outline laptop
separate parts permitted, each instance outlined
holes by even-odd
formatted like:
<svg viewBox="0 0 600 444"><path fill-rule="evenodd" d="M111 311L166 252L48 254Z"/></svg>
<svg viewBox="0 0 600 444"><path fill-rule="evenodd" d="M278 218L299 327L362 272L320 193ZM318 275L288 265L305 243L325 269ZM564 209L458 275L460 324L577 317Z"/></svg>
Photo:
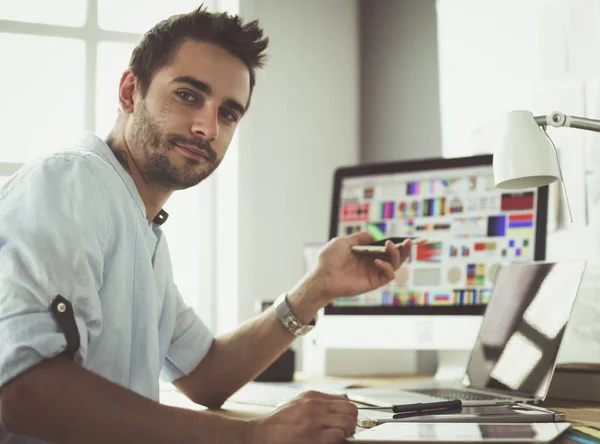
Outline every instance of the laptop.
<svg viewBox="0 0 600 444"><path fill-rule="evenodd" d="M554 370L560 346L575 302L586 265L585 261L574 261L557 263L541 262L506 266L499 271L490 300L483 318L480 330L465 373L460 382L429 380L424 383L383 388L347 389L346 394L353 401L378 406L388 407L392 405L458 399L462 400L464 406L474 406L519 403L537 404L545 399Z"/></svg>

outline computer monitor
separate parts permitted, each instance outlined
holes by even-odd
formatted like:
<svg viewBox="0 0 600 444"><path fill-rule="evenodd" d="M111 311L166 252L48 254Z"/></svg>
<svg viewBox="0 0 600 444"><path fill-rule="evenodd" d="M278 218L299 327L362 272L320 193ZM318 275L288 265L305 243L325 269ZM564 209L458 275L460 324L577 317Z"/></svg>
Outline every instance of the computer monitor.
<svg viewBox="0 0 600 444"><path fill-rule="evenodd" d="M493 286L495 273L505 264L545 259L548 189L544 187L515 192L497 190L494 186L491 154L463 158L418 160L343 167L336 170L333 191L330 230L330 237L368 230L376 240L393 236L413 236L427 239L426 243L414 245L410 256L390 284L366 294L336 300L325 308L320 337L332 347L370 347L440 350L471 350ZM461 353L458 359L465 366L468 353Z"/></svg>

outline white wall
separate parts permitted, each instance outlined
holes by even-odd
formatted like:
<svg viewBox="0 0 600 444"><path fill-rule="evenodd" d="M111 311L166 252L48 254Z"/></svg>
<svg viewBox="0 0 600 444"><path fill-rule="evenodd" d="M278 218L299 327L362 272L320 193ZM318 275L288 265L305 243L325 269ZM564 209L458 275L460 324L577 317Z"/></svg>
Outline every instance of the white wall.
<svg viewBox="0 0 600 444"><path fill-rule="evenodd" d="M507 0L500 2L489 0L438 0L438 26L443 148L444 156L461 156L495 151L506 113L515 109L531 110L535 115L547 114L556 110L578 116L600 117L600 63L590 55L600 52L600 0L574 0L567 2L560 0ZM582 258L597 260L599 246L597 205L589 205L592 200L597 200L600 168L600 137L596 134L564 129L549 129L549 133L561 153L561 163L573 214L573 225L568 219L566 203L557 187L551 188L547 258L553 260Z"/></svg>
<svg viewBox="0 0 600 444"><path fill-rule="evenodd" d="M257 18L271 40L268 65L259 75L251 106L240 127L238 147L228 154L219 182L220 192L226 190L229 199L221 202L217 227L219 233L217 293L218 331L226 330L255 314L255 302L260 299L273 300L281 293L291 288L303 273L302 246L307 243L327 241L333 171L339 165L356 163L359 159L359 76L357 3L352 0L305 0L300 2L289 0L241 0L239 14L247 19ZM239 206L232 208L237 198Z"/></svg>
<svg viewBox="0 0 600 444"><path fill-rule="evenodd" d="M535 115L547 114L555 110L574 115L600 119L600 59L596 56L600 51L600 0L503 0L438 0L438 10L443 151L446 156L469 155L479 152L495 152L506 111L517 109L531 110ZM550 204L546 259L557 261L584 259L592 264L600 262L600 138L599 134L567 129L549 129L548 133L559 150L562 169L573 214L573 224L569 220L563 192L553 184L550 189ZM592 273L582 287L586 295L579 295L572 319L573 335L561 352L567 352L571 361L598 362L599 357L592 352L600 349L600 324L596 322L600 296L598 289L596 265L588 268Z"/></svg>
<svg viewBox="0 0 600 444"><path fill-rule="evenodd" d="M492 131L501 126L501 120L509 109L530 109L535 89L541 78L538 35L535 19L542 5L539 0L508 0L501 2L486 0L439 0L437 4L438 20L440 91L443 153L446 157L470 155L481 151L490 152L490 145L498 133L488 136L488 131Z"/></svg>
<svg viewBox="0 0 600 444"><path fill-rule="evenodd" d="M360 0L361 78L362 161L373 162L441 156L441 141L435 0Z"/></svg>

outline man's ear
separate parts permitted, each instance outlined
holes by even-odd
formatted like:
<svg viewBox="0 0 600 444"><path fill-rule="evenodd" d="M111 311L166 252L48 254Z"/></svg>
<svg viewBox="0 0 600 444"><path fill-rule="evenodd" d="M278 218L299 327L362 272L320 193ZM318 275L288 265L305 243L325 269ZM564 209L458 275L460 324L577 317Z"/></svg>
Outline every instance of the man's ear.
<svg viewBox="0 0 600 444"><path fill-rule="evenodd" d="M120 80L119 87L119 104L122 111L126 113L132 113L134 108L134 104L137 87L137 79L133 73L131 69L127 69L122 75Z"/></svg>

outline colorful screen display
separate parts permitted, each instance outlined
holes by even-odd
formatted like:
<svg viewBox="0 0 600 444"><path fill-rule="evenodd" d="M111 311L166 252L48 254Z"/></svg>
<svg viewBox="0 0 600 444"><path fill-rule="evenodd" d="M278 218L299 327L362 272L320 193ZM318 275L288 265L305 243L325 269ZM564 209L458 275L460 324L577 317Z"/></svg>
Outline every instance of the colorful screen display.
<svg viewBox="0 0 600 444"><path fill-rule="evenodd" d="M532 261L535 253L537 188L511 193L494 188L492 167L487 165L470 167L342 178L337 235L344 235L363 230L369 231L376 240L394 236L410 236L427 238L427 243L413 246L410 258L397 272L393 282L375 291L350 298L339 299L333 302L334 307L413 306L456 306L488 304L495 275L502 264Z"/></svg>

